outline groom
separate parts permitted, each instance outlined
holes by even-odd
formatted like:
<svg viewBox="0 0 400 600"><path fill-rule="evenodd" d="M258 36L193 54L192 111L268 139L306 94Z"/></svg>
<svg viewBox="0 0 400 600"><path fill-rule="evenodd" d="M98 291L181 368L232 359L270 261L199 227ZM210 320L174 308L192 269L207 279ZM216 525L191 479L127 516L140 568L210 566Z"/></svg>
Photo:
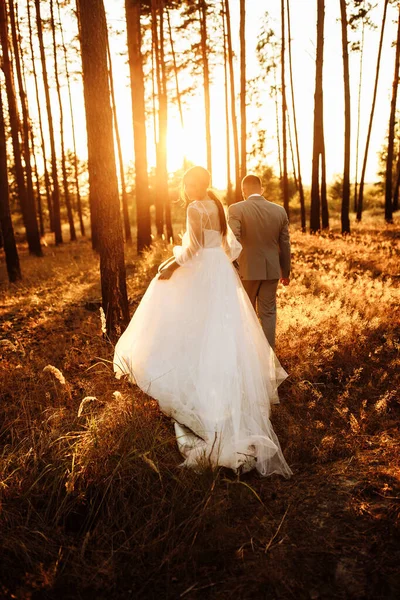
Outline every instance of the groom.
<svg viewBox="0 0 400 600"><path fill-rule="evenodd" d="M262 195L263 191L259 177L252 175L247 175L242 181L242 193L245 200L231 205L229 209L229 224L236 237L243 247L242 252L238 260L240 277L254 308L258 305L258 312L265 335L271 347L275 350L276 312L276 293L279 280L285 287L290 283L290 244L287 215L284 208L265 199Z"/></svg>

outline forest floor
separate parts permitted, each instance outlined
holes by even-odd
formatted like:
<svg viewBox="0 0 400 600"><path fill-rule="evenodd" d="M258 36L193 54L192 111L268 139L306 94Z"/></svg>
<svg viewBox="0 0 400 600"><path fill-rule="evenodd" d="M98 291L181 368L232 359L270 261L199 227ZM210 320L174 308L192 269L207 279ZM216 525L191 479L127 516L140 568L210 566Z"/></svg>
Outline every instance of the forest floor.
<svg viewBox="0 0 400 600"><path fill-rule="evenodd" d="M23 282L7 284L4 255L0 253L0 532L0 598L35 599L249 599L394 599L400 598L400 441L399 437L400 325L400 223L386 227L378 216L368 214L346 239L337 233L315 236L292 231L293 279L289 287L279 291L277 355L290 376L280 388L281 404L273 407L272 422L294 475L289 481L278 476L262 479L254 472L238 477L224 469L197 474L181 468L172 425L159 411L156 403L126 381L114 379L112 369L113 346L101 333L98 260L87 240L55 247L49 242L42 259L29 256L22 245L20 251ZM127 249L127 274L131 313L136 307L159 262L169 250L160 246L139 261L132 250Z"/></svg>

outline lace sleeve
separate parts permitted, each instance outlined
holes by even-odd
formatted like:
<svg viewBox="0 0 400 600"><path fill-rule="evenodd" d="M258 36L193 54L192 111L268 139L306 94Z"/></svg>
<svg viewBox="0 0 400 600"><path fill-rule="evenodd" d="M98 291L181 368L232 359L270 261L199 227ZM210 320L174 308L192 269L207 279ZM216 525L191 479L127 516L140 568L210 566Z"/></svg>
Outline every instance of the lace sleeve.
<svg viewBox="0 0 400 600"><path fill-rule="evenodd" d="M242 246L237 239L229 225L228 224L227 234L223 240L223 247L228 257L232 262L236 260L239 256L242 250Z"/></svg>
<svg viewBox="0 0 400 600"><path fill-rule="evenodd" d="M176 246L173 248L173 252L176 262L181 266L183 265L196 256L201 250L203 246L203 234L202 215L200 211L194 206L189 205L187 212L187 218L186 231L183 237L181 246Z"/></svg>

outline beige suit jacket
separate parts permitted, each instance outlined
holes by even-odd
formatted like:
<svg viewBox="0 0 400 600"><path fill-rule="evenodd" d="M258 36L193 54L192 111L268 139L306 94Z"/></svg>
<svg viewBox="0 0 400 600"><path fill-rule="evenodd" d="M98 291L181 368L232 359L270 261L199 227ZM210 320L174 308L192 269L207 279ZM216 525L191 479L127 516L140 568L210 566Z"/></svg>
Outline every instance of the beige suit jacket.
<svg viewBox="0 0 400 600"><path fill-rule="evenodd" d="M247 200L232 204L229 208L229 224L239 242L243 245L243 250L238 259L239 267L239 273L244 280L269 280L289 277L291 261L288 217L284 208L267 200L262 196L250 196Z"/></svg>

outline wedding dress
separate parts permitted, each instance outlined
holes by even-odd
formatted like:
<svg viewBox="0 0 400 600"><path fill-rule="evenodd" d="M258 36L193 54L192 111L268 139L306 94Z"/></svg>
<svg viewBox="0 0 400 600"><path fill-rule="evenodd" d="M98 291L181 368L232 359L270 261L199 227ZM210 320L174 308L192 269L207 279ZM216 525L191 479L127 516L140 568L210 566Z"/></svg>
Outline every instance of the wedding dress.
<svg viewBox="0 0 400 600"><path fill-rule="evenodd" d="M284 458L276 435L269 420L271 403L278 403L277 387L287 376L266 339L258 319L232 262L238 257L242 248L229 227L226 237L221 235L218 208L214 200L192 201L187 210L187 227L181 245L173 248L175 260L180 266L168 280L160 280L158 274L151 282L128 326L115 346L114 369L117 378L125 374L145 392L157 400L162 411L174 419L178 446L185 459L183 465L197 469L204 462L243 471L256 468L262 476L278 473L288 478L292 473Z"/></svg>

